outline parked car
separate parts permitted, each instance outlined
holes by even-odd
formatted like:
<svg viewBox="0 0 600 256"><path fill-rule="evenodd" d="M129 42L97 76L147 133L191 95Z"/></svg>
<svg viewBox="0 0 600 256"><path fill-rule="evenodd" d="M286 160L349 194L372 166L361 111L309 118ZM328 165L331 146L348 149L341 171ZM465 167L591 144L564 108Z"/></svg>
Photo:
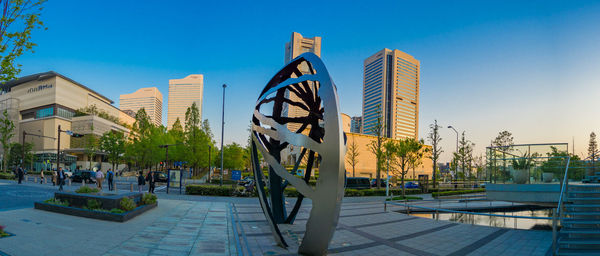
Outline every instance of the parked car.
<svg viewBox="0 0 600 256"><path fill-rule="evenodd" d="M368 178L360 177L348 177L347 179L346 177L345 188L354 189L369 189L370 187L369 179Z"/></svg>
<svg viewBox="0 0 600 256"><path fill-rule="evenodd" d="M404 187L407 188L415 189L420 187L419 186L418 183L409 181L410 182L406 182Z"/></svg>
<svg viewBox="0 0 600 256"><path fill-rule="evenodd" d="M168 177L165 173L161 172L159 172L155 171L151 173L154 175L155 175L156 181L157 182L168 182Z"/></svg>
<svg viewBox="0 0 600 256"><path fill-rule="evenodd" d="M79 170L81 171L75 171L71 177L73 183L74 182L80 182L85 181L86 184L95 183L95 172L91 171L83 170Z"/></svg>
<svg viewBox="0 0 600 256"><path fill-rule="evenodd" d="M386 181L385 179L381 179L380 181L381 187L385 187L386 185ZM377 186L376 181L376 179L372 179L371 182L371 187L375 187Z"/></svg>

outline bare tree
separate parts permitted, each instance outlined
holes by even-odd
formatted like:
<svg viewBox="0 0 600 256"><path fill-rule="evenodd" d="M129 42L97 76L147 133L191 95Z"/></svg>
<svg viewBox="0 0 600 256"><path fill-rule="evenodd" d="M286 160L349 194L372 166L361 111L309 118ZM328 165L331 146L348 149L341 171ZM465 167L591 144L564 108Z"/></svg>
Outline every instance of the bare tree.
<svg viewBox="0 0 600 256"><path fill-rule="evenodd" d="M381 182L380 180L381 170L384 163L385 159L383 148L387 138L383 136L384 130L384 125L380 106L379 108L379 104L376 108L377 110L376 114L377 116L376 121L374 125L371 129L371 134L376 136L378 138L369 144L369 148L372 153L376 156L376 187L381 189Z"/></svg>
<svg viewBox="0 0 600 256"><path fill-rule="evenodd" d="M435 188L436 184L436 179L437 167L438 169L437 163L441 154L443 151L440 146L440 142L442 139L439 134L439 128L441 128L442 127L437 124L437 120L434 120L434 124L430 124L430 132L428 135L428 140L431 142L432 146L431 154L429 156L432 160L433 167L432 170L433 187Z"/></svg>
<svg viewBox="0 0 600 256"><path fill-rule="evenodd" d="M591 165L591 167L588 171L587 175L594 175L595 171L595 163L599 156L600 150L598 149L598 145L596 140L596 136L594 132L591 132L588 147L588 157L590 161Z"/></svg>
<svg viewBox="0 0 600 256"><path fill-rule="evenodd" d="M358 146L355 142L355 138L352 138L352 142L348 145L346 160L352 167L352 176L355 177L355 168L359 161L358 158L360 154L358 147Z"/></svg>

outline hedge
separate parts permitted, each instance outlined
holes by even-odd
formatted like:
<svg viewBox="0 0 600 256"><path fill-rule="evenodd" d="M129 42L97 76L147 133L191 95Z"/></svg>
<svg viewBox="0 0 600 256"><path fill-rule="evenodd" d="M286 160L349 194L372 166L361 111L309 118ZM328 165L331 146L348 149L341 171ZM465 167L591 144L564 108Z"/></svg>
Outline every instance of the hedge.
<svg viewBox="0 0 600 256"><path fill-rule="evenodd" d="M203 185L187 185L185 190L186 194L195 195L219 196L231 196L235 193L233 192L237 189L230 187L232 186L225 186Z"/></svg>
<svg viewBox="0 0 600 256"><path fill-rule="evenodd" d="M233 188L230 186L199 185L198 185L186 185L186 194L195 195L220 196L231 196L235 195L236 190L244 189L241 187ZM386 196L386 189L367 189L363 190L349 189L345 189L345 197L377 196ZM287 187L284 191L284 195L287 197L298 197L299 193L296 188L292 187ZM422 193L420 189L406 189L406 195L420 194ZM397 195L401 195L403 190L399 189L390 189L390 194Z"/></svg>
<svg viewBox="0 0 600 256"><path fill-rule="evenodd" d="M434 192L432 193L432 197L446 196L455 195L465 194L474 193L483 192L487 191L483 188L479 189L467 190L443 191L445 192Z"/></svg>
<svg viewBox="0 0 600 256"><path fill-rule="evenodd" d="M15 175L13 173L7 172L0 172L0 179L15 179Z"/></svg>

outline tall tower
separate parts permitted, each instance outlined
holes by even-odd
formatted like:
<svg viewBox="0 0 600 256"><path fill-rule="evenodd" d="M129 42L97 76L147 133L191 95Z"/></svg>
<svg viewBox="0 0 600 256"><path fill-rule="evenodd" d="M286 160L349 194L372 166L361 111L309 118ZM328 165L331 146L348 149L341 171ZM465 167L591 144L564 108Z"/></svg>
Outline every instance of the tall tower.
<svg viewBox="0 0 600 256"><path fill-rule="evenodd" d="M418 140L419 96L420 62L410 55L398 50L391 50L386 48L367 58L364 62L363 101L362 133L374 135L372 130L377 121L377 114L379 109L381 114L384 128L384 136L396 139L411 137Z"/></svg>
<svg viewBox="0 0 600 256"><path fill-rule="evenodd" d="M183 127L185 121L185 114L188 108L195 102L200 112L200 120L202 120L202 111L203 89L203 74L193 74L181 79L173 79L169 80L168 108L167 123L167 128L171 129L178 117Z"/></svg>
<svg viewBox="0 0 600 256"><path fill-rule="evenodd" d="M130 94L126 94L120 95L119 108L124 111L129 110L136 112L140 109L144 108L149 117L151 122L158 126L162 125L162 103L163 97L159 90L155 87L150 87L146 88L140 88L135 92Z"/></svg>
<svg viewBox="0 0 600 256"><path fill-rule="evenodd" d="M320 57L321 57L321 37L305 38L299 33L293 32L290 42L287 42L285 46L285 64L288 64L292 60L303 53L307 52L311 52ZM287 108L284 108L284 116L286 113L288 117L294 117L307 116L307 112L299 107L295 106L287 106ZM292 131L298 130L301 126L300 124L288 124L288 128ZM300 71L306 74L310 71L307 66L299 66ZM295 94L287 95L286 96L293 101L297 101L299 100Z"/></svg>

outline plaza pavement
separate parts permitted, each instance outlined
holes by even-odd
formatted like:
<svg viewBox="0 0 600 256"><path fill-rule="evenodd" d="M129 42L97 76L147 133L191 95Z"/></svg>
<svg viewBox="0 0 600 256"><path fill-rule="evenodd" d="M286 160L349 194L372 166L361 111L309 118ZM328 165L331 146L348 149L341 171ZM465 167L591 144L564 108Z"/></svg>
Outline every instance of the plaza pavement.
<svg viewBox="0 0 600 256"><path fill-rule="evenodd" d="M101 255L295 255L302 236L310 208L310 199L301 209L294 225L280 226L291 248L287 250L276 245L256 198L207 197L158 193L160 206L125 223L119 223L83 218L36 210L29 206L0 210L0 223L16 236L0 239L0 255ZM494 228L421 218L383 210L383 198L344 198L338 226L329 248L330 255L545 255L551 244L551 232ZM0 203L7 195L16 199L20 199L19 190L48 192L44 185L28 184L20 187L10 181L0 180ZM289 207L293 205L294 199L289 199Z"/></svg>

